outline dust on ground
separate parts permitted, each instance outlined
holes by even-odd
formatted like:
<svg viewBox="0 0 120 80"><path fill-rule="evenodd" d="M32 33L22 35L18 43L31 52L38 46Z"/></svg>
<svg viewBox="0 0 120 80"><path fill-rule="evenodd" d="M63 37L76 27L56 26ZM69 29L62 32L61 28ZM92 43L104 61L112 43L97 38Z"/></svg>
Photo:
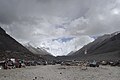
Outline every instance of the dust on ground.
<svg viewBox="0 0 120 80"><path fill-rule="evenodd" d="M69 66L53 65L47 65L45 66L34 66L23 68L14 69L8 70L2 70L1 68L0 73L0 80L120 80L120 67L103 66L101 66L97 68L89 67L86 69L85 70L80 68L79 66Z"/></svg>

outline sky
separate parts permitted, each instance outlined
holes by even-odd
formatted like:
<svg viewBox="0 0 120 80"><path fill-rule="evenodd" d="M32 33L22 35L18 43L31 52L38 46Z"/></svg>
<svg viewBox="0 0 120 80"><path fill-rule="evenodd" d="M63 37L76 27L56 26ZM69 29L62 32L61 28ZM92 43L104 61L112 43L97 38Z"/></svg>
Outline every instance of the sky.
<svg viewBox="0 0 120 80"><path fill-rule="evenodd" d="M61 55L67 55L69 52L78 50L85 45L95 40L93 39L104 34L112 33L120 30L120 0L0 0L0 26L6 30L9 35L10 35L18 41L23 45L28 43L34 46L35 47L41 47L45 49L52 54L56 56Z"/></svg>

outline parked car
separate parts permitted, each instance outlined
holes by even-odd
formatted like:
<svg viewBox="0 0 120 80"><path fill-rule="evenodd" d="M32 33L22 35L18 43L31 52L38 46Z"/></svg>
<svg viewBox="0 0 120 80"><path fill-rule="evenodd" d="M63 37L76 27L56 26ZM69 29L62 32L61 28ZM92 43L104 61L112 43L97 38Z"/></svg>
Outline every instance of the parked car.
<svg viewBox="0 0 120 80"><path fill-rule="evenodd" d="M99 64L104 65L108 65L110 63L107 61L103 61L105 60L99 62L101 63Z"/></svg>
<svg viewBox="0 0 120 80"><path fill-rule="evenodd" d="M93 62L89 62L88 65L90 67L99 67L99 63L95 61L91 61Z"/></svg>
<svg viewBox="0 0 120 80"><path fill-rule="evenodd" d="M110 61L109 64L111 66L118 66L119 65L119 61Z"/></svg>
<svg viewBox="0 0 120 80"><path fill-rule="evenodd" d="M61 64L63 62L60 60L56 60L55 64L56 63L57 64Z"/></svg>
<svg viewBox="0 0 120 80"><path fill-rule="evenodd" d="M15 66L14 62L10 59L9 59L5 61L5 68L8 69L14 69L15 67Z"/></svg>

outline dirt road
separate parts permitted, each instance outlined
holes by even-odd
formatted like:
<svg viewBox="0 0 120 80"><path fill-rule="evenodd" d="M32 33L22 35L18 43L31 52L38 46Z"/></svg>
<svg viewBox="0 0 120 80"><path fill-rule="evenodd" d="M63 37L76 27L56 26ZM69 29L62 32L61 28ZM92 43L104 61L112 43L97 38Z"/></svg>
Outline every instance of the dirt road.
<svg viewBox="0 0 120 80"><path fill-rule="evenodd" d="M72 67L68 66L54 65L49 65L45 66L38 66L23 68L18 69L6 70L0 70L0 80L120 80L120 67L115 67L105 66L101 66L98 68L90 68L90 66L87 70L83 70L78 66L70 66Z"/></svg>

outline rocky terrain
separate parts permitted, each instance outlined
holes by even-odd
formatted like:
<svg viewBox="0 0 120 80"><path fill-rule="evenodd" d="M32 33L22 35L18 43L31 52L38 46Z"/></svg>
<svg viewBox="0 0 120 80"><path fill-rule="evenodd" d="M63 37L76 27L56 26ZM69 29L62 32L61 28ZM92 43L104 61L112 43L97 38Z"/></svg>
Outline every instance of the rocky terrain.
<svg viewBox="0 0 120 80"><path fill-rule="evenodd" d="M120 67L115 67L105 66L101 66L97 68L90 67L89 66L87 70L84 70L78 66L69 66L53 65L49 65L45 66L38 66L23 68L18 69L6 70L0 70L0 80L120 80Z"/></svg>

